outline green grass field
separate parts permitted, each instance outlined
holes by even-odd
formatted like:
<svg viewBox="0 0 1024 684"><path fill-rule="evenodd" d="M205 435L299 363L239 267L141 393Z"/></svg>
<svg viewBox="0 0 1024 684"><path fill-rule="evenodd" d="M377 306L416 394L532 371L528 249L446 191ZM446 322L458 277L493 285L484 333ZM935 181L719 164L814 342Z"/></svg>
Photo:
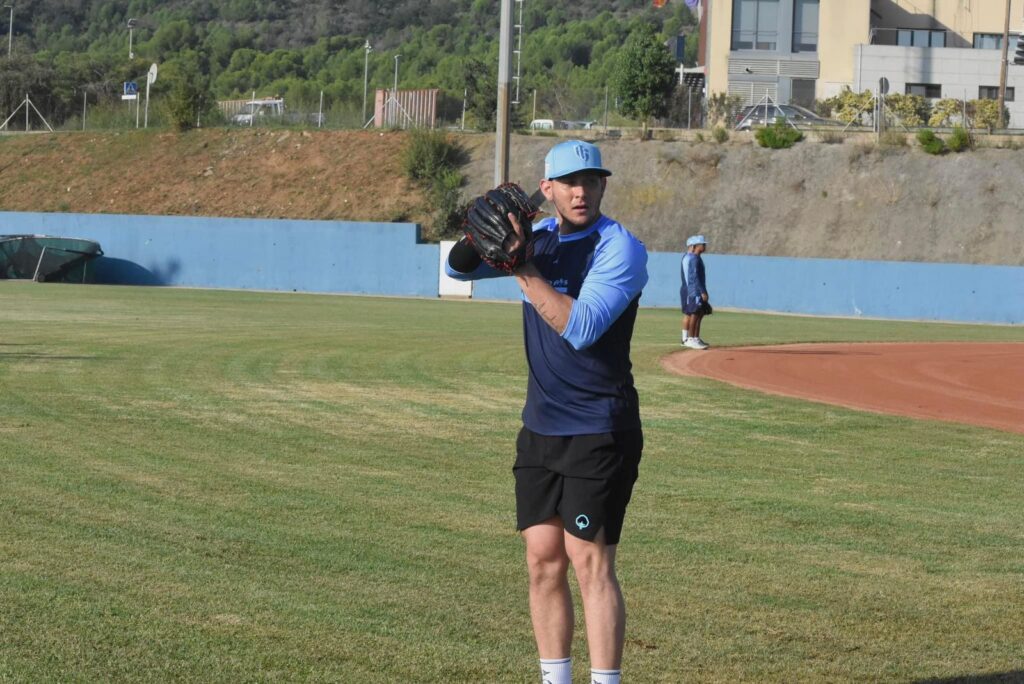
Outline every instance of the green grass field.
<svg viewBox="0 0 1024 684"><path fill-rule="evenodd" d="M0 682L321 681L325 682L534 682L537 678L520 539L515 532L510 462L526 383L519 308L511 304L0 282ZM620 574L629 612L624 672L628 682L907 682L977 677L968 681L1024 681L1024 436L965 426L869 414L740 390L709 380L668 376L657 360L678 348L678 315L672 310L642 310L632 352L648 445L620 549ZM717 345L826 341L1024 340L1022 328L800 318L719 312L705 323L705 337ZM588 667L584 640L573 649L578 678Z"/></svg>

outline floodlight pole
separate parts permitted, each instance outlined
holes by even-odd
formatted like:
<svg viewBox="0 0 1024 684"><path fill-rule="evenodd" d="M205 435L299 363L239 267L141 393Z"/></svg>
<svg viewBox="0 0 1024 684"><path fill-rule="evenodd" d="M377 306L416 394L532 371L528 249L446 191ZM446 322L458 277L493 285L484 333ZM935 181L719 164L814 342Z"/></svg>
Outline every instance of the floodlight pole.
<svg viewBox="0 0 1024 684"><path fill-rule="evenodd" d="M367 93L368 81L368 58L369 54L372 50L372 47L367 39L364 46L364 78L363 101L362 117L361 121L365 126L366 118Z"/></svg>
<svg viewBox="0 0 1024 684"><path fill-rule="evenodd" d="M499 185L508 181L509 171L510 125L510 97L511 93L510 80L512 49L512 0L502 0L501 4L497 104L495 162L494 183Z"/></svg>
<svg viewBox="0 0 1024 684"><path fill-rule="evenodd" d="M14 7L12 3L6 6L10 8L9 19L9 29L8 52L8 58L10 58L12 53L13 24L13 11Z"/></svg>
<svg viewBox="0 0 1024 684"><path fill-rule="evenodd" d="M130 60L134 58L133 45L133 31L135 23L135 18L128 18L127 24L129 31L129 52L128 50Z"/></svg>
<svg viewBox="0 0 1024 684"><path fill-rule="evenodd" d="M394 64L395 62L393 87L387 114L387 125L394 127L398 121L397 108L398 104L397 95L398 71L401 54L394 55Z"/></svg>

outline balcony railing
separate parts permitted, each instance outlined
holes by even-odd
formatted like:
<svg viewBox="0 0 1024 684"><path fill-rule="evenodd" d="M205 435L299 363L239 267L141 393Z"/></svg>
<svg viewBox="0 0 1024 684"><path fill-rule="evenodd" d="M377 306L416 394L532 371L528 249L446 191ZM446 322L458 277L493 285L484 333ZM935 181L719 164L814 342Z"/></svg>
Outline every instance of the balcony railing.
<svg viewBox="0 0 1024 684"><path fill-rule="evenodd" d="M777 49L778 39L778 31L750 31L734 30L732 33L732 50L751 50L774 51Z"/></svg>

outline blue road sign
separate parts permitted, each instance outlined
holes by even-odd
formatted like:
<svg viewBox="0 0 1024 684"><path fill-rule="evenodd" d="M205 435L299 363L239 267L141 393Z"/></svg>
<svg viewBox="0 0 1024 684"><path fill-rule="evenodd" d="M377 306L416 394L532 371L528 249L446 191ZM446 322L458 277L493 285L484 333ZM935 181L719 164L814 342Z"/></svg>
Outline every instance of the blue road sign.
<svg viewBox="0 0 1024 684"><path fill-rule="evenodd" d="M134 95L138 94L138 86L136 82L128 82L123 82L123 95Z"/></svg>

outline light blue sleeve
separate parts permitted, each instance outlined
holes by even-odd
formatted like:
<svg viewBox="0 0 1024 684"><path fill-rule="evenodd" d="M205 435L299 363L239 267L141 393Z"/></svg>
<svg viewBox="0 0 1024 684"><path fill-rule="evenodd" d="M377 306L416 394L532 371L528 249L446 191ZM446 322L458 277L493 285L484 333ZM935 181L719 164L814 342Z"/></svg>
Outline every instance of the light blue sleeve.
<svg viewBox="0 0 1024 684"><path fill-rule="evenodd" d="M599 243L592 266L585 279L578 297L573 303L568 322L561 336L578 350L588 347L597 341L611 326L641 291L648 281L647 264L647 253L643 243L624 231L613 236L610 240Z"/></svg>

